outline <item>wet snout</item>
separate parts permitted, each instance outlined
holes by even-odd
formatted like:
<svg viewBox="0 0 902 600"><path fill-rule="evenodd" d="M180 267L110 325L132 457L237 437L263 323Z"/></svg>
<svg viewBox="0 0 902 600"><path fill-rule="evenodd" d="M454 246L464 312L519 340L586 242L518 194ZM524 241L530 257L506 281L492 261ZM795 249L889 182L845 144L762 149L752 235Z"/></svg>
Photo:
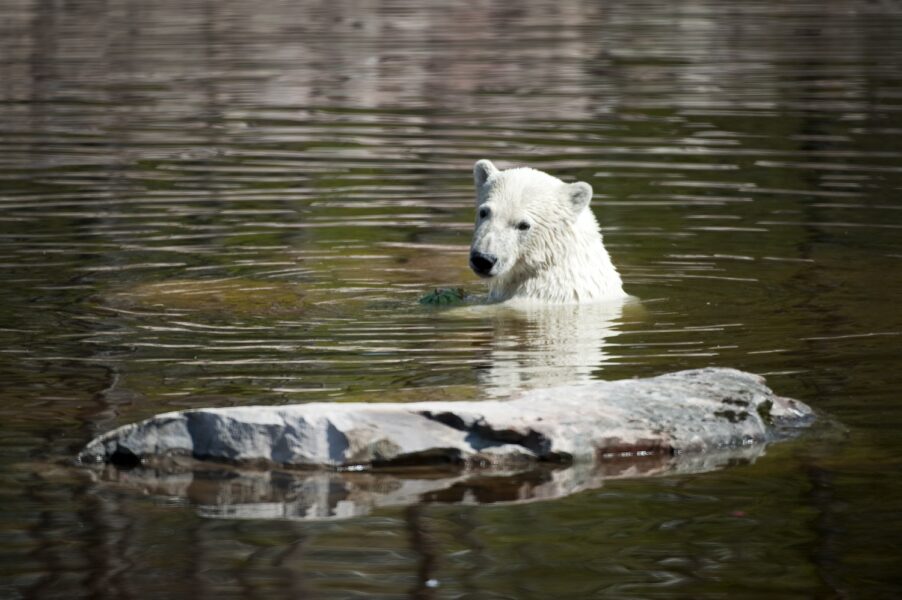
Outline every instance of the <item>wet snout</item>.
<svg viewBox="0 0 902 600"><path fill-rule="evenodd" d="M470 255L470 259L469 263L472 270L478 275L482 277L490 277L493 268L497 262L497 257L490 254L486 254L473 250Z"/></svg>

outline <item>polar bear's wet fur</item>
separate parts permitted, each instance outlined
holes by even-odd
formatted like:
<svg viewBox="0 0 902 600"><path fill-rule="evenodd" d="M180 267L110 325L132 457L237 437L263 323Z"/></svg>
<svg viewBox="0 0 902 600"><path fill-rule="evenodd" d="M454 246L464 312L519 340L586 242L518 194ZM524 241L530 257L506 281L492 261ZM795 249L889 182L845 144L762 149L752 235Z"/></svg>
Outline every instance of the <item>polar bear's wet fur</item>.
<svg viewBox="0 0 902 600"><path fill-rule="evenodd" d="M592 187L585 182L566 183L546 173L530 168L498 169L488 160L479 160L474 167L476 194L476 224L470 252L470 265L474 272L489 282L489 301L558 304L593 302L625 298L620 276L603 245L599 226L589 206L592 196Z"/></svg>

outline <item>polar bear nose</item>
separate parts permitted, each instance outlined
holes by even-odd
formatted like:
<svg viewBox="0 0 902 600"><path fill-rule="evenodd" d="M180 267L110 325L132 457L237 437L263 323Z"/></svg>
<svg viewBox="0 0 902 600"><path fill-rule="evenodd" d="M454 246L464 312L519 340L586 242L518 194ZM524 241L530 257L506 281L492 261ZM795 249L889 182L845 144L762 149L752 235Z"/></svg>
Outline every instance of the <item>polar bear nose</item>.
<svg viewBox="0 0 902 600"><path fill-rule="evenodd" d="M470 265L474 272L481 276L488 276L497 261L497 257L473 251L470 256Z"/></svg>

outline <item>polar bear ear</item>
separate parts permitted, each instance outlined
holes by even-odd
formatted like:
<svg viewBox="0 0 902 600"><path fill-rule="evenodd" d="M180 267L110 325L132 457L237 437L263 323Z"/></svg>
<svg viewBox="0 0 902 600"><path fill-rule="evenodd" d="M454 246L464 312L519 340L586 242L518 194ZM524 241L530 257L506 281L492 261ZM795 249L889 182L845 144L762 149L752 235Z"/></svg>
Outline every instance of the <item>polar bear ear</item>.
<svg viewBox="0 0 902 600"><path fill-rule="evenodd" d="M488 179L499 171L489 159L481 159L475 163L473 171L475 185L478 190L480 188L485 184Z"/></svg>
<svg viewBox="0 0 902 600"><path fill-rule="evenodd" d="M574 214L578 215L588 206L591 200L593 193L592 187L588 183L582 182L576 182L565 186L565 192L573 208Z"/></svg>

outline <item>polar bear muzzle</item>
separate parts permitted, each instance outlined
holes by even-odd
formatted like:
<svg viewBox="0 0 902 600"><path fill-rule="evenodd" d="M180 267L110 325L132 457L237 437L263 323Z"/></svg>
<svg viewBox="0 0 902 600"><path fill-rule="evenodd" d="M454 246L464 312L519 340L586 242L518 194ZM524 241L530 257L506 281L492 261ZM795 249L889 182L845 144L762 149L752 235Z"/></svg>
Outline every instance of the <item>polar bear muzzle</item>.
<svg viewBox="0 0 902 600"><path fill-rule="evenodd" d="M475 251L471 252L469 263L472 270L481 277L491 277L492 273L491 272L498 260L495 256Z"/></svg>

